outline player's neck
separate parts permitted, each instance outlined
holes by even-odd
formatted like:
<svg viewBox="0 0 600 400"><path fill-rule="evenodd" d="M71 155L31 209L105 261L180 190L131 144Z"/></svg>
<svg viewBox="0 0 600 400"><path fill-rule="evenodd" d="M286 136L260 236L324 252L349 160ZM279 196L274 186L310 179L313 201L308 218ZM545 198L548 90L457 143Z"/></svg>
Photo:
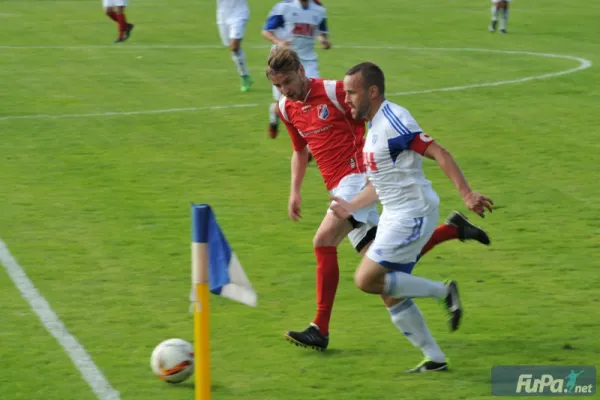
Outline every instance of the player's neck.
<svg viewBox="0 0 600 400"><path fill-rule="evenodd" d="M303 98L302 102L306 102L311 90L310 89L310 80L309 78L305 78L305 80L303 83L303 89L302 96L299 96Z"/></svg>
<svg viewBox="0 0 600 400"><path fill-rule="evenodd" d="M372 120L379 110L382 104L385 100L386 99L382 97L377 99L372 102L370 109L366 118L369 122L372 121Z"/></svg>

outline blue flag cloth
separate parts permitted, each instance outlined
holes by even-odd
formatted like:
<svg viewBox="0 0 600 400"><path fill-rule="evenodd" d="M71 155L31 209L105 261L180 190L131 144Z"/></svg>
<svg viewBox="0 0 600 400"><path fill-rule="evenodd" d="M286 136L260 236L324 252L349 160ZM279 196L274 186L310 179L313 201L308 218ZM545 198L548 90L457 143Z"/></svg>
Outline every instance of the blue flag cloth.
<svg viewBox="0 0 600 400"><path fill-rule="evenodd" d="M206 204L193 205L192 212L192 237L193 243L207 243L209 261L208 270L209 285L211 293L251 306L257 306L257 296L236 255L232 250L216 219L212 209ZM195 300L195 293L193 289L191 301Z"/></svg>

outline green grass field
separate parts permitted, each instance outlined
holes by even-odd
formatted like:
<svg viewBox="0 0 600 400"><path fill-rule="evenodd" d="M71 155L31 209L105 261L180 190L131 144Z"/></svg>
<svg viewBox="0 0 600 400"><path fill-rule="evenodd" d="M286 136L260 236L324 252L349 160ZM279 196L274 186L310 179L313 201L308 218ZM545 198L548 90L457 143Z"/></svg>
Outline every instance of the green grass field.
<svg viewBox="0 0 600 400"><path fill-rule="evenodd" d="M115 45L116 25L103 15L100 1L4 0L0 16L0 236L41 293L124 400L193 399L193 380L177 386L162 384L149 370L149 355L156 344L170 336L193 340L192 315L188 313L190 281L190 202L209 203L260 296L256 310L212 295L212 366L214 399L288 400L303 399L491 399L490 372L493 365L594 365L600 353L599 320L600 197L600 44L597 25L600 14L598 3L580 0L513 3L508 35L488 34L489 2L460 0L354 2L326 0L333 50L319 52L322 77L340 79L348 67L365 60L378 62L386 73L389 99L408 108L423 128L454 154L474 188L492 197L498 208L484 220L468 215L492 235L492 247L455 241L441 245L422 260L414 273L432 279L455 278L461 286L466 315L460 331L449 334L442 307L427 298L418 302L438 342L451 359L452 373L413 376L402 373L422 359L420 353L395 329L378 297L360 293L351 279L359 259L347 241L340 248L341 279L332 322L330 350L323 354L293 347L282 339L285 329L303 329L314 315L314 262L311 240L329 200L315 165L308 170L303 193L304 219L296 225L287 218L290 142L285 134L272 141L265 133L272 90L263 73L268 48L259 33L272 1L253 1L244 45L255 85L251 93L242 93L228 50L220 48L213 1L130 2L129 19L137 25L129 42ZM58 342L45 329L4 270L0 274L0 398L8 400L92 400L96 398ZM465 208L452 185L434 163L428 161L425 172L442 198L441 215ZM588 59L592 68L543 79L449 91L439 89L522 79L579 68ZM185 107L187 111L155 112ZM584 59L552 57L547 53Z"/></svg>

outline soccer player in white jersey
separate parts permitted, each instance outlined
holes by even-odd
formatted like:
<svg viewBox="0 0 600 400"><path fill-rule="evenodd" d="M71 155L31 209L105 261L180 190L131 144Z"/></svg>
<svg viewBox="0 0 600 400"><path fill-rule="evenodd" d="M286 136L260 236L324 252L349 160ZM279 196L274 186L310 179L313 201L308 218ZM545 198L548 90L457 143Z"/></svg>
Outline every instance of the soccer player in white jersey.
<svg viewBox="0 0 600 400"><path fill-rule="evenodd" d="M317 37L324 49L329 49L331 45L328 39L327 18L325 9L318 0L284 0L276 4L269 14L262 33L265 38L273 43L274 47L289 47L297 53L304 68L305 74L308 78L319 78L318 58L314 47ZM274 85L272 89L274 102L269 107L269 126L268 130L270 138L275 138L278 133L279 118L277 110L281 93Z"/></svg>
<svg viewBox="0 0 600 400"><path fill-rule="evenodd" d="M245 54L241 47L241 43L245 33L245 30L250 14L249 8L246 0L217 0L217 21L220 35L223 45L230 48L232 59L236 66L241 79L241 91L245 93L249 91L253 82L250 76L246 62Z"/></svg>
<svg viewBox="0 0 600 400"><path fill-rule="evenodd" d="M394 323L411 343L421 350L426 359L408 372L440 371L448 369L447 359L427 327L421 312L411 298L430 297L443 300L450 316L449 323L451 331L458 329L462 315L461 303L456 282L449 280L446 284L411 275L414 266L420 258L421 251L435 229L438 218L439 198L422 171L423 157L435 160L457 188L467 208L483 217L486 209L492 211L492 200L471 190L459 167L450 153L425 134L411 115L406 109L385 99L384 75L379 67L371 63L361 63L349 70L344 79L345 101L351 109L352 117L356 119L367 119L369 128L363 149L368 181L364 190L349 202L335 196L331 207L339 218L345 218L353 212L379 200L383 207L376 236L355 273L355 283L362 291L404 300L389 308Z"/></svg>
<svg viewBox="0 0 600 400"><path fill-rule="evenodd" d="M501 11L502 15L500 22L500 32L506 35L507 31L507 24L509 13L509 3L513 0L491 0L492 4L491 9L491 22L489 26L489 31L493 33L497 30L498 16L498 12Z"/></svg>
<svg viewBox="0 0 600 400"><path fill-rule="evenodd" d="M128 5L128 0L103 0L103 7L106 15L111 19L117 23L118 29L118 37L113 42L118 43L126 41L131 35L134 25L128 22L126 17L125 10Z"/></svg>

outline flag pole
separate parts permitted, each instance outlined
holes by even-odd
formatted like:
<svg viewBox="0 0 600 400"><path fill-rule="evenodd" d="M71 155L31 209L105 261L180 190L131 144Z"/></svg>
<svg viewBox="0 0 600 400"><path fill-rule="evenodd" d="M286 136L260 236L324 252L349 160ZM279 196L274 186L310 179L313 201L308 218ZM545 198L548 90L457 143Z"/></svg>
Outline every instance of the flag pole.
<svg viewBox="0 0 600 400"><path fill-rule="evenodd" d="M194 352L195 386L195 400L210 400L211 396L210 351L210 328L209 285L208 267L209 263L208 244L208 227L210 211L209 205L192 205L192 279L194 294Z"/></svg>

